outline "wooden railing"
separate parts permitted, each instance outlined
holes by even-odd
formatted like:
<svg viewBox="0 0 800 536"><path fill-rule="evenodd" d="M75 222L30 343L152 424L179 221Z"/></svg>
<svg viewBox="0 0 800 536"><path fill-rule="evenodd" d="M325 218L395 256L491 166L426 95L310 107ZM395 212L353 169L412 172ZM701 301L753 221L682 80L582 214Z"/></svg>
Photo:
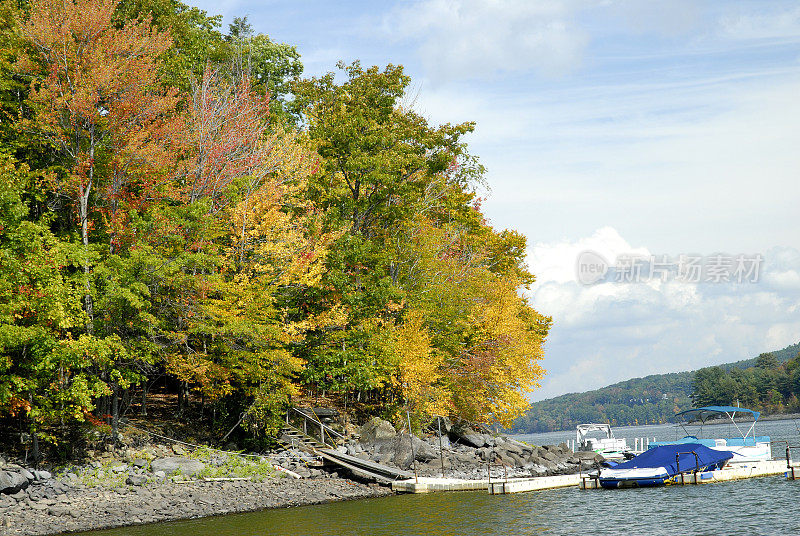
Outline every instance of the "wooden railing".
<svg viewBox="0 0 800 536"><path fill-rule="evenodd" d="M344 436L329 426L322 422L317 416L313 409L308 410L292 407L286 412L286 423L300 430L306 435L319 441L323 444L335 448L337 440L345 440Z"/></svg>

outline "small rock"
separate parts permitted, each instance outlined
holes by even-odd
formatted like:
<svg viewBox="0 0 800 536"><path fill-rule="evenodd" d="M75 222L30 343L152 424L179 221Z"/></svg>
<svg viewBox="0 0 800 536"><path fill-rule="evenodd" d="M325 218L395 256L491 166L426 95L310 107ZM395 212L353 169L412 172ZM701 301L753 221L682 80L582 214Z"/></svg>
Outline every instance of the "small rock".
<svg viewBox="0 0 800 536"><path fill-rule="evenodd" d="M51 473L45 470L36 470L32 472L36 480L40 481L43 480L47 480L51 478L52 477Z"/></svg>
<svg viewBox="0 0 800 536"><path fill-rule="evenodd" d="M154 471L154 477L159 480L162 480L167 477L165 471L157 470L158 471Z"/></svg>
<svg viewBox="0 0 800 536"><path fill-rule="evenodd" d="M112 471L115 473L121 473L125 472L128 468L127 464L119 464L121 465L116 465L112 466Z"/></svg>
<svg viewBox="0 0 800 536"><path fill-rule="evenodd" d="M126 484L136 486L140 486L144 485L147 481L147 477L144 475L129 475L126 480Z"/></svg>
<svg viewBox="0 0 800 536"><path fill-rule="evenodd" d="M147 460L143 459L134 459L132 463L135 467L140 468L144 468L147 464Z"/></svg>
<svg viewBox="0 0 800 536"><path fill-rule="evenodd" d="M173 453L179 456L182 456L186 454L186 450L181 446L177 444L176 444L172 446L172 449Z"/></svg>
<svg viewBox="0 0 800 536"><path fill-rule="evenodd" d="M19 470L19 473L30 482L31 482L36 479L30 469L24 469L24 468Z"/></svg>
<svg viewBox="0 0 800 536"><path fill-rule="evenodd" d="M55 516L61 516L69 514L69 509L65 506L60 505L56 505L52 506L48 509L48 514Z"/></svg>

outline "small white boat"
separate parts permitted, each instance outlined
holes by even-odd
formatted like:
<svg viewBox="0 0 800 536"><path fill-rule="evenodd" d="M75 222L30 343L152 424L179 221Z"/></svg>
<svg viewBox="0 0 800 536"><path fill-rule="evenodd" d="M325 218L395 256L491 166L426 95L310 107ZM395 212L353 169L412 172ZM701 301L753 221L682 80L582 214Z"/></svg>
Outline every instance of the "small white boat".
<svg viewBox="0 0 800 536"><path fill-rule="evenodd" d="M726 406L710 406L686 410L675 415L682 420L679 424L687 435L679 440L655 442L649 443L649 448L654 448L659 446L692 443L698 443L718 451L729 451L733 453L732 463L741 462L748 462L772 459L770 436L755 436L755 425L760 415L759 412L740 407ZM722 438L698 438L702 433L702 427L711 421L725 417L734 426L740 437ZM749 427L745 428L746 423L736 422L735 418L737 413L751 416L753 420ZM686 427L692 425L701 427L698 435L690 435Z"/></svg>
<svg viewBox="0 0 800 536"><path fill-rule="evenodd" d="M588 423L590 424L578 424L575 451L592 452L600 454L606 459L615 460L621 460L631 456L631 450L628 446L625 438L615 438L610 424L606 424ZM600 432L600 436L589 436L593 432Z"/></svg>

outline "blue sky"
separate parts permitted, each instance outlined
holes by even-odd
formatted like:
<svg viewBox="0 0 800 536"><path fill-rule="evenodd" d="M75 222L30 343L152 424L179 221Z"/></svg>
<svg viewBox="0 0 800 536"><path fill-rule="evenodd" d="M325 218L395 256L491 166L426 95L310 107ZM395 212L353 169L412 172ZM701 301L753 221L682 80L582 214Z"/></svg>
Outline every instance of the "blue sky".
<svg viewBox="0 0 800 536"><path fill-rule="evenodd" d="M530 293L534 306L555 318L544 364L549 372L533 399L597 387L634 376L689 369L744 358L800 341L800 180L800 5L796 2L580 0L523 1L426 0L399 2L341 2L224 0L188 2L230 21L246 14L255 30L298 47L309 76L333 70L337 60L360 60L365 64L403 64L412 78L416 109L434 122L478 121L469 144L488 169L485 209L496 228L517 228L529 238L528 262L539 280ZM575 277L575 258L584 250L600 251L608 260L622 254L761 254L765 260L757 284L696 285L673 282L579 284Z"/></svg>

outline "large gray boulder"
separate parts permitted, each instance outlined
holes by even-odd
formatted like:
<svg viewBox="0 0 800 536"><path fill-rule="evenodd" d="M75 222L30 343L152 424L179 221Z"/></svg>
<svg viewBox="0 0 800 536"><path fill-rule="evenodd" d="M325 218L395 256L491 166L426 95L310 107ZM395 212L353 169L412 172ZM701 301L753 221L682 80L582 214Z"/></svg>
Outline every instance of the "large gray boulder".
<svg viewBox="0 0 800 536"><path fill-rule="evenodd" d="M438 458L437 452L427 443L415 437L414 445L415 455L415 460L423 462L427 462L436 458Z"/></svg>
<svg viewBox="0 0 800 536"><path fill-rule="evenodd" d="M166 457L156 459L151 462L151 469L154 473L161 471L168 475L173 473L180 472L180 474L188 476L194 476L205 468L205 464L197 460L183 457Z"/></svg>
<svg viewBox="0 0 800 536"><path fill-rule="evenodd" d="M427 462L438 457L438 455L434 449L424 441L414 436L410 436L404 433L396 436L392 442L393 453L392 460L395 465L404 469L410 468L414 460L421 462Z"/></svg>
<svg viewBox="0 0 800 536"><path fill-rule="evenodd" d="M360 441L363 443L372 443L394 439L396 435L396 430L390 422L381 419L377 417L373 417L364 425L360 428Z"/></svg>
<svg viewBox="0 0 800 536"><path fill-rule="evenodd" d="M23 489L27 488L29 484L29 480L19 472L13 471L0 471L0 493L13 494L18 492Z"/></svg>
<svg viewBox="0 0 800 536"><path fill-rule="evenodd" d="M481 448L489 445L489 439L486 435L475 432L471 430L460 430L456 432L457 439L461 443L476 448Z"/></svg>
<svg viewBox="0 0 800 536"><path fill-rule="evenodd" d="M503 444L503 448L507 451L521 456L524 452L531 450L529 446L523 443L516 440L510 438L506 438Z"/></svg>

